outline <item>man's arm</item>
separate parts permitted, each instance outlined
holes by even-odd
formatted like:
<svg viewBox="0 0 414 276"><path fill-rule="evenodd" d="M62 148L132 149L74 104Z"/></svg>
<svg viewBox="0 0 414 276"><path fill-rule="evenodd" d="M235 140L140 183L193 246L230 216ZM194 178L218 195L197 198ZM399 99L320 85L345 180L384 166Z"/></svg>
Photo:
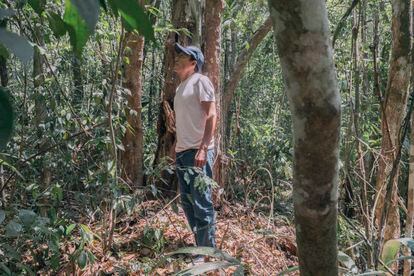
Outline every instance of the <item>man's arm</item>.
<svg viewBox="0 0 414 276"><path fill-rule="evenodd" d="M201 104L202 108L206 115L206 122L203 137L198 151L195 157L195 166L202 168L206 164L206 160L207 150L211 140L213 138L216 127L216 123L217 119L215 102L213 101L205 102L207 101L202 101Z"/></svg>

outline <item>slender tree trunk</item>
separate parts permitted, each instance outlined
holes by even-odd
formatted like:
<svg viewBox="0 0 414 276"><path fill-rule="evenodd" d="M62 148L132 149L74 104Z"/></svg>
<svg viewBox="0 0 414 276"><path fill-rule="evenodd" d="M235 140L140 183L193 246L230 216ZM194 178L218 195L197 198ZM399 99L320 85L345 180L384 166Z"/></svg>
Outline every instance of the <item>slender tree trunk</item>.
<svg viewBox="0 0 414 276"><path fill-rule="evenodd" d="M125 55L128 59L128 61L125 65L125 78L124 87L130 91L130 95L127 96L128 105L125 111L128 125L126 132L122 140L125 150L121 151L121 172L122 177L130 186L134 190L138 187L143 185L143 143L142 110L141 100L142 98L142 73L143 59L144 37L140 36L135 33L126 33L126 48Z"/></svg>
<svg viewBox="0 0 414 276"><path fill-rule="evenodd" d="M213 176L216 182L220 185L222 184L222 155L223 149L221 145L221 137L225 130L222 128L221 109L221 87L220 80L221 76L220 72L221 62L220 56L221 52L221 16L224 9L224 0L208 0L206 3L204 17L204 25L206 26L204 38L204 46L205 64L203 68L205 73L210 79L214 85L216 97L216 106L218 118L217 119L218 122L215 135L215 143L216 161L214 164L214 169Z"/></svg>
<svg viewBox="0 0 414 276"><path fill-rule="evenodd" d="M411 120L410 150L409 165L409 178L408 182L407 203L407 215L405 231L405 238L412 238L413 234L414 220L414 113L412 113ZM411 41L411 67L410 90L413 91L414 89L414 38ZM410 276L411 274L412 260L408 259L404 261L403 276ZM414 35L414 0L411 3L411 11L410 9L411 19L410 23L411 25L411 35ZM411 249L405 248L404 256L411 256Z"/></svg>
<svg viewBox="0 0 414 276"><path fill-rule="evenodd" d="M6 87L8 83L8 75L7 64L7 60L5 57L1 56L0 57L0 84L1 86ZM4 20L0 20L0 28L6 28L7 24L7 19L2 19Z"/></svg>
<svg viewBox="0 0 414 276"><path fill-rule="evenodd" d="M326 8L324 0L269 0L269 6L275 32L283 74L289 99L292 115L294 135L294 165L293 196L295 212L296 236L297 240L300 271L301 275L338 275L336 226L337 222L337 197L339 154L340 120L340 107L341 103L333 60L332 47Z"/></svg>
<svg viewBox="0 0 414 276"><path fill-rule="evenodd" d="M399 145L399 132L405 111L408 93L409 73L410 32L409 15L410 0L392 0L393 13L392 20L392 45L388 77L388 81L385 95L385 99L382 106L382 133L381 156L379 164L376 187L378 193L378 203L375 210L376 224L381 236L383 232L384 242L400 236L400 225L398 207L398 171L392 181L392 187L390 187L391 197L391 201L389 207L384 214L384 200L386 195L388 179L396 156L396 150Z"/></svg>
<svg viewBox="0 0 414 276"><path fill-rule="evenodd" d="M414 222L413 224L414 214L414 112L411 118L411 130L410 141L409 174L408 188L407 197L407 215L405 231L405 238L412 238L413 234L413 230ZM403 276L411 276L411 265L412 261L410 259L404 260ZM411 256L411 249L405 248L404 256Z"/></svg>
<svg viewBox="0 0 414 276"><path fill-rule="evenodd" d="M238 85L248 62L256 49L270 31L272 26L271 18L267 18L264 22L259 28L253 35L248 42L249 47L242 50L237 58L236 62L232 67L229 79L224 86L223 96L223 100L221 105L221 109L223 128L228 134L227 130L229 126L227 118L231 118L230 106L234 97L235 92ZM228 140L227 134L223 140L224 145L225 147Z"/></svg>
<svg viewBox="0 0 414 276"><path fill-rule="evenodd" d="M37 126L43 124L47 121L48 115L46 102L46 98L43 94L42 87L44 84L45 79L44 74L44 59L38 47L34 47L33 66L33 79L35 95L35 109L34 124L37 130L37 135L39 143L39 150L40 152L44 151L48 148L50 143L48 138L44 134L43 128ZM44 191L50 186L52 176L50 166L48 165L47 158L43 157L40 160L41 171L40 182ZM43 35L40 29L36 26L34 30L36 36L40 47L44 47ZM47 210L44 206L40 212L44 215L46 215ZM45 204L47 203L46 198L43 203Z"/></svg>
<svg viewBox="0 0 414 276"><path fill-rule="evenodd" d="M156 87L156 78L158 75L158 71L155 65L156 57L155 51L153 51L151 57L151 75L149 91L148 110L148 126L151 127L153 123L153 104L155 96Z"/></svg>
<svg viewBox="0 0 414 276"><path fill-rule="evenodd" d="M190 0L189 3L191 10L192 15L195 24L194 29L195 30L193 34L192 35L192 45L199 47L201 46L202 40L202 1L200 0Z"/></svg>

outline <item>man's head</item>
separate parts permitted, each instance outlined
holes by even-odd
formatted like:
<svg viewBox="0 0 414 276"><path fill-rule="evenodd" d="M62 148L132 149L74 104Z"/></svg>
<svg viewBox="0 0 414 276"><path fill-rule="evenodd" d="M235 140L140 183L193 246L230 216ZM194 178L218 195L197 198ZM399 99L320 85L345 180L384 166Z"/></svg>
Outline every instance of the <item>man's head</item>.
<svg viewBox="0 0 414 276"><path fill-rule="evenodd" d="M175 60L174 70L177 74L180 79L185 79L189 75L195 72L201 72L202 66L204 62L204 57L200 49L194 46L184 47L177 43L175 45L175 49L177 53Z"/></svg>

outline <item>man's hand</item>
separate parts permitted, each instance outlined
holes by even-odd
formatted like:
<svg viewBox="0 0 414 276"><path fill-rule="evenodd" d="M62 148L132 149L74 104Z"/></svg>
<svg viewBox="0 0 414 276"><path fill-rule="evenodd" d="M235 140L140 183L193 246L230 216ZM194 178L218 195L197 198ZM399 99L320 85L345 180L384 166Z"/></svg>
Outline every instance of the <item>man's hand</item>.
<svg viewBox="0 0 414 276"><path fill-rule="evenodd" d="M195 167L203 168L203 167L206 163L206 150L202 148L200 148L197 152L195 158Z"/></svg>

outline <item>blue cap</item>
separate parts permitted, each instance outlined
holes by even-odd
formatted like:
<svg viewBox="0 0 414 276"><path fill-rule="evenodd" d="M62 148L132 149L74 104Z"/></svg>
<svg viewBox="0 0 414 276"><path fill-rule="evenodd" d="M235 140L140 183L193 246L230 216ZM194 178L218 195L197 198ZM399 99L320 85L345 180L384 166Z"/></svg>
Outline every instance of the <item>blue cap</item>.
<svg viewBox="0 0 414 276"><path fill-rule="evenodd" d="M195 46L191 46L185 47L177 43L175 43L175 49L177 53L184 53L190 56L195 60L197 64L196 69L197 67L197 72L201 72L203 64L204 64L204 56L200 49L199 48Z"/></svg>

